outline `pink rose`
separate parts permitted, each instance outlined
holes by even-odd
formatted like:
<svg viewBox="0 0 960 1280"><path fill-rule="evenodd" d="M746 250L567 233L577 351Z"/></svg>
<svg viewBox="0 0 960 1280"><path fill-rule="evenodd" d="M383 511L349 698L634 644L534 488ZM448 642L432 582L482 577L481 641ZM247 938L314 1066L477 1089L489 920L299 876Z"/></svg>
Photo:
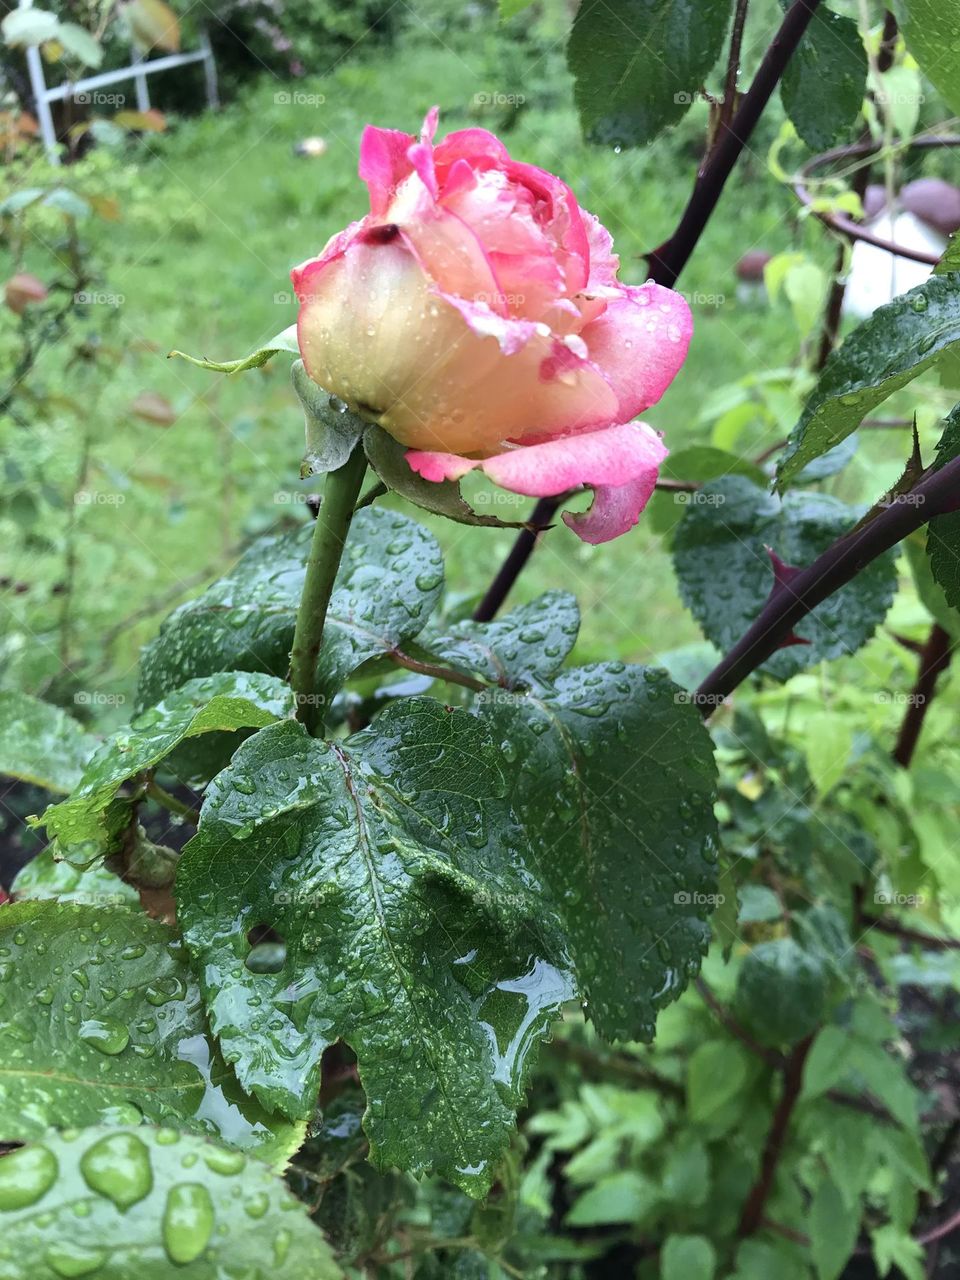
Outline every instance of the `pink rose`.
<svg viewBox="0 0 960 1280"><path fill-rule="evenodd" d="M298 339L305 366L311 378L410 447L407 460L428 481L455 479L478 466L500 486L529 496L552 496L583 484L596 489L590 512L563 518L587 542L603 542L632 528L649 498L666 450L654 430L630 419L659 400L685 359L693 324L683 297L654 283L634 287L619 282L611 237L596 217L583 210L563 181L536 167L513 160L499 139L483 129L458 130L434 146L437 108L429 112L419 139L397 131L367 127L362 138L359 172L370 191L371 213L331 238L322 254L292 271L299 303Z"/></svg>

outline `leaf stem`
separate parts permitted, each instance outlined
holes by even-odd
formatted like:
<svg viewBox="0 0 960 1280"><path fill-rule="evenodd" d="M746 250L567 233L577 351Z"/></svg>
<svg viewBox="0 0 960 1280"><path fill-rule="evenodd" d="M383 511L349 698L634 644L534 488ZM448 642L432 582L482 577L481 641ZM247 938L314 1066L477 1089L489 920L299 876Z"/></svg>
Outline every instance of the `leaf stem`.
<svg viewBox="0 0 960 1280"><path fill-rule="evenodd" d="M370 505L380 497L383 496L389 492L388 486L383 483L378 481L358 500L354 509L354 513Z"/></svg>
<svg viewBox="0 0 960 1280"><path fill-rule="evenodd" d="M198 825L200 816L196 809L178 799L159 784L155 780L151 779L146 788L146 794L152 799L172 813L195 825Z"/></svg>
<svg viewBox="0 0 960 1280"><path fill-rule="evenodd" d="M484 692L489 689L499 687L488 682L478 679L458 670L415 658L399 649L395 648L389 651L389 657L398 665L408 670L445 682L458 685L477 692Z"/></svg>
<svg viewBox="0 0 960 1280"><path fill-rule="evenodd" d="M344 465L327 475L323 502L317 514L296 621L290 665L290 683L295 695L297 718L314 735L322 721L321 708L315 693L317 664L328 606L360 489L367 465L363 448L358 446Z"/></svg>

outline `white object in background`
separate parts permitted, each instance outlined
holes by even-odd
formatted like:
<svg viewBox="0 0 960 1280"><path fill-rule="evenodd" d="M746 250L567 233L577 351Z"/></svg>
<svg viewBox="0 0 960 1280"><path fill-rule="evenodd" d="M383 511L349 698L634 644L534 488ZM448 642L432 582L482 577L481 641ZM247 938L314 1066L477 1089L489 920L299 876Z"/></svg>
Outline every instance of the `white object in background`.
<svg viewBox="0 0 960 1280"><path fill-rule="evenodd" d="M42 58L39 48L31 45L26 50L28 66L38 121L43 142L49 161L57 166L60 162L55 131L49 104L113 84L131 80L135 82L138 111L145 112L151 109L146 76L198 62L204 62L205 80L209 108L219 107L215 62L207 34L201 31L199 50L189 53L176 54L148 61L134 54L134 65L48 88L45 81Z"/></svg>
<svg viewBox="0 0 960 1280"><path fill-rule="evenodd" d="M844 300L844 314L864 319L897 296L925 282L933 270L932 266L899 257L877 247L858 241L854 245ZM880 238L939 257L946 247L947 239L910 212L900 212L894 216L882 213L866 223L865 228Z"/></svg>

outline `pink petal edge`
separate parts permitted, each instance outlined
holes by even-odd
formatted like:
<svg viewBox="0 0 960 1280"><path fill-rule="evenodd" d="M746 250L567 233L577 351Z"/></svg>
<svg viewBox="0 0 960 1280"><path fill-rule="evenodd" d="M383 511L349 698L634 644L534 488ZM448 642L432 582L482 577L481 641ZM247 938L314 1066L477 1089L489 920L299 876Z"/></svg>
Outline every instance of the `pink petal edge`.
<svg viewBox="0 0 960 1280"><path fill-rule="evenodd" d="M533 497L555 496L582 484L595 487L595 500L587 513L563 516L566 524L583 540L595 544L611 540L634 527L654 490L660 465L668 452L658 434L644 423L628 423L519 448L480 461L442 452L410 450L405 456L413 471L430 481L458 480L469 471L478 467L495 483L510 491Z"/></svg>

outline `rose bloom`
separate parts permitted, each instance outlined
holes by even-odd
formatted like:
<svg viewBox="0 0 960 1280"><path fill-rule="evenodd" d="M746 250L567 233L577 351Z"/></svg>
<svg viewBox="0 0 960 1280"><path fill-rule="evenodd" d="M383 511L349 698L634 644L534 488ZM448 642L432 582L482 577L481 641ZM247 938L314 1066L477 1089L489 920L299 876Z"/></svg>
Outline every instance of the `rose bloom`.
<svg viewBox="0 0 960 1280"><path fill-rule="evenodd" d="M359 172L370 192L370 214L331 238L320 256L297 267L291 275L300 304L297 339L309 377L408 446L408 465L429 481L455 480L476 466L507 490L535 497L558 495L583 484L595 489L593 506L584 514L563 517L586 542L604 542L632 528L651 495L666 448L650 426L630 421L660 398L685 359L693 326L689 309L680 294L652 283L634 287L620 282L610 235L561 180L537 167L512 160L497 137L477 127L454 132L434 146L437 108L428 113L419 140L398 131L367 126L362 137Z"/></svg>

